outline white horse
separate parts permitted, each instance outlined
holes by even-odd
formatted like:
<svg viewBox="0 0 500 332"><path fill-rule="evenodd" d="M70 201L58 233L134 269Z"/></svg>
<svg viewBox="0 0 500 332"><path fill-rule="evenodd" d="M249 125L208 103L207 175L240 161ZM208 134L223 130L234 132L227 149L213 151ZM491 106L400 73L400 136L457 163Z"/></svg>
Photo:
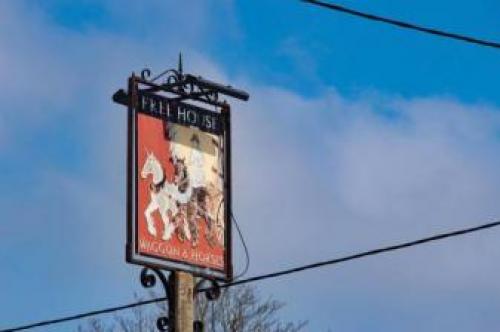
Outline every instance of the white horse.
<svg viewBox="0 0 500 332"><path fill-rule="evenodd" d="M155 237L158 234L154 223L153 212L158 210L164 225L163 240L169 240L176 229L177 224L169 219L178 213L177 203L185 203L189 200L192 190L189 190L184 193L180 193L176 185L168 182L166 179L165 174L160 162L152 152L147 152L147 157L141 171L141 178L145 179L152 174L152 183L150 186L150 201L144 213L146 219L148 232ZM190 232L188 227L183 225L184 234L190 240Z"/></svg>

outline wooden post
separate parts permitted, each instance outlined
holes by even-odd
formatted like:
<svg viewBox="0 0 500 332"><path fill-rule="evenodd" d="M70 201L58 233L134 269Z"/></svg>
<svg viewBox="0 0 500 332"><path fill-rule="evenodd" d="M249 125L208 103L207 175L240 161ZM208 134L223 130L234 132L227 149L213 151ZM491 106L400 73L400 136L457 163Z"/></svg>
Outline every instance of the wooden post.
<svg viewBox="0 0 500 332"><path fill-rule="evenodd" d="M174 318L174 332L193 332L194 312L194 299L193 295L194 289L194 278L190 273L177 271L174 274L174 306L173 310Z"/></svg>

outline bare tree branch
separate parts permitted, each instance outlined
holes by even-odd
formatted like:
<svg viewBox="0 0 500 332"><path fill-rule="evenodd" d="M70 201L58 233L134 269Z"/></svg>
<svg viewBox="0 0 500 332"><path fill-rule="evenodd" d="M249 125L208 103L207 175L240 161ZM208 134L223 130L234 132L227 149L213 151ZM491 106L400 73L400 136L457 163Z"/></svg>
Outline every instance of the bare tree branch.
<svg viewBox="0 0 500 332"><path fill-rule="evenodd" d="M262 299L255 288L248 286L240 286L226 289L221 292L220 298L215 301L208 301L203 294L197 295L195 301L195 319L204 322L204 332L300 332L307 326L307 321L292 322L284 321L279 316L281 310L285 307L285 303L276 300L271 297ZM78 327L78 332L157 332L156 321L160 316L168 312L168 306L164 303L159 303L155 306L141 306L114 316L113 320L107 322L102 319L93 319ZM158 297L154 292L150 292L150 297ZM141 300L136 294L136 300Z"/></svg>

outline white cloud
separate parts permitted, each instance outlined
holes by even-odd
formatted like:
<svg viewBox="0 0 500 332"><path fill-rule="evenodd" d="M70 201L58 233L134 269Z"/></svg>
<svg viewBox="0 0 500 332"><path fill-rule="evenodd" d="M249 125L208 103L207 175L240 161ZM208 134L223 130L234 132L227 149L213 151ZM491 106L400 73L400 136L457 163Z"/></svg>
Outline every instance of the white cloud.
<svg viewBox="0 0 500 332"><path fill-rule="evenodd" d="M416 236L482 221L500 212L496 202L500 178L495 171L500 161L494 153L500 143L496 134L500 126L498 110L439 98L424 98L417 100L403 100L399 98L389 98L381 104L380 100L347 100L334 93L315 100L307 100L282 91L265 88L252 88L254 102L236 115L235 138L237 144L235 149L237 193L243 192L241 214L251 223L263 223L269 231L268 238L258 226L255 230L254 247L258 248L261 255L268 258L287 257L286 252L301 252L308 247L317 254L307 254L308 258L325 256L317 255L349 248L356 244L366 245ZM272 234L281 234L292 237L285 241L280 241ZM278 250L276 256L263 254L271 248ZM393 115L389 117L382 112L386 108L392 108ZM310 239L315 239L313 248L309 245Z"/></svg>
<svg viewBox="0 0 500 332"><path fill-rule="evenodd" d="M332 91L315 99L308 99L277 88L252 86L252 102L241 110L235 110L235 152L236 212L246 232L252 255L252 274L277 270L409 240L490 221L500 216L500 176L497 171L500 165L499 150L500 112L493 107L464 103L444 97L409 99L391 96L364 96L348 99ZM500 269L493 264L500 258L496 245L497 233L493 230L402 252L376 257L287 278L282 282L269 282L269 289L285 297L293 306L292 316L323 317L325 321L347 319L343 316L332 319L332 307L341 310L335 303L354 297L364 302L383 297L384 301L371 310L380 314L392 306L400 306L397 310L417 311L409 303L417 305L426 299L431 307L439 307L438 298L448 302L454 293L461 292L463 299L500 294L496 281L500 275ZM427 323L426 328L445 326L450 320L443 319ZM482 320L465 320L463 325L480 326ZM401 329L396 319L383 325ZM318 303L314 307L301 306L296 303ZM425 309L419 309L423 316L431 314ZM313 322L313 329L325 326ZM356 330L350 322L344 328Z"/></svg>

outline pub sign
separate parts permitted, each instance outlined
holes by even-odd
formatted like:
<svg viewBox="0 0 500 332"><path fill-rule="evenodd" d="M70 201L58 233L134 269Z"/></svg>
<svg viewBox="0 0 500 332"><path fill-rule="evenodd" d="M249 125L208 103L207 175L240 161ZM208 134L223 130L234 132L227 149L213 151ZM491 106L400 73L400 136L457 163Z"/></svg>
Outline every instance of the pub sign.
<svg viewBox="0 0 500 332"><path fill-rule="evenodd" d="M128 215L127 260L132 263L170 270L182 270L201 276L226 281L232 278L231 249L230 152L229 107L223 107L221 111L213 110L167 98L138 88L139 81L131 80L129 84L129 93L131 100L129 107L128 140Z"/></svg>

